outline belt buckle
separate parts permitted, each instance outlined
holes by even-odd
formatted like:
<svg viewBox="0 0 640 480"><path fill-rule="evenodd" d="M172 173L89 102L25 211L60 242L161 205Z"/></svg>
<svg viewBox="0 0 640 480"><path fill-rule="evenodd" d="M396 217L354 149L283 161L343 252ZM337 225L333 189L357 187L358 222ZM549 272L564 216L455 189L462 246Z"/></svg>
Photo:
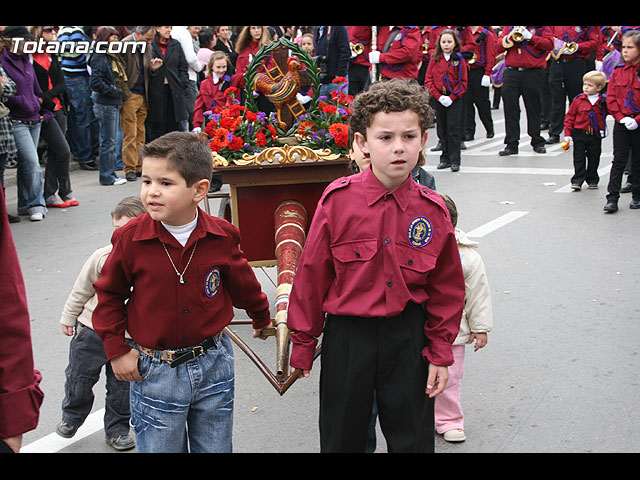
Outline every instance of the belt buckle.
<svg viewBox="0 0 640 480"><path fill-rule="evenodd" d="M194 347L193 346L192 352L193 358L199 357L200 356L204 354L205 350L203 346L202 345L198 345Z"/></svg>

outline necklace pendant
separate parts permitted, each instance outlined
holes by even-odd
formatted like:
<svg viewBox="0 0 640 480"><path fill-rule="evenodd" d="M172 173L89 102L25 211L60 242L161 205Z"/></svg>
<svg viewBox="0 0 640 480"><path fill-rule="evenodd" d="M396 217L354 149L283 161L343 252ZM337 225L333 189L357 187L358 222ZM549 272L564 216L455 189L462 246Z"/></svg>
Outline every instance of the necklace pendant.
<svg viewBox="0 0 640 480"><path fill-rule="evenodd" d="M179 279L180 284L185 284L185 281L182 275L181 276L180 274Z"/></svg>

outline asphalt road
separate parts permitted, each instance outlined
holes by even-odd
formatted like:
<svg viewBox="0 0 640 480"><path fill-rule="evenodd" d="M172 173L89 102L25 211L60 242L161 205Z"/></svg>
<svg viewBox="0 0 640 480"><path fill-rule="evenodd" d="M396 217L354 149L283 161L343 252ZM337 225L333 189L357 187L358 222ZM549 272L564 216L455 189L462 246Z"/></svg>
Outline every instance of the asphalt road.
<svg viewBox="0 0 640 480"><path fill-rule="evenodd" d="M533 153L524 134L518 156L500 157L496 153L503 147L504 127L501 110L493 110L497 137L488 140L479 124L475 140L467 142L460 172L436 171L438 154L429 150L438 141L432 128L427 148L428 170L435 175L438 189L450 195L459 206L459 226L480 243L491 286L495 325L485 349L475 353L467 347L462 393L467 441L451 445L437 435L436 450L443 453L588 452L637 452L640 448L640 434L635 416L638 407L640 358L637 340L640 335L640 270L636 252L640 230L640 211L628 209L629 194L623 195L618 213L609 216L602 211L612 153L611 137L604 139L600 189L571 192L568 187L572 169L572 156L553 144L545 155ZM94 411L73 440L63 440L53 432L60 415L69 339L60 332L59 315L83 262L96 249L110 241L110 209L124 196L139 193L140 182L112 187L99 186L96 172L72 171L72 186L81 206L60 210L51 209L45 220L35 224L26 219L11 226L25 278L30 309L35 365L43 374L42 387L46 395L37 429L24 435L22 452L109 453L101 426L104 403L104 382L97 384ZM281 397L243 353L236 348L236 389L234 445L235 452L288 453L319 452L317 420L319 367L314 370L310 379L299 380ZM251 339L248 326L236 328L266 361L275 356L274 344ZM273 268L256 271L270 299L274 299ZM9 170L7 196L9 211L15 213L16 189ZM378 430L378 452L386 451L383 434ZM526 132L523 108L522 131Z"/></svg>

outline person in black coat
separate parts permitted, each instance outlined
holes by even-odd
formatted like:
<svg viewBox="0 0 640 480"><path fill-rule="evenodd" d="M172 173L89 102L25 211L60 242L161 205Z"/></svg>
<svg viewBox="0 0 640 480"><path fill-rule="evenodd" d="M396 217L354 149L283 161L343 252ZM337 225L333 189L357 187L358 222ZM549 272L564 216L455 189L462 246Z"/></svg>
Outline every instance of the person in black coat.
<svg viewBox="0 0 640 480"><path fill-rule="evenodd" d="M163 62L162 66L158 69L156 75L151 78L149 92L149 105L150 141L168 132L182 130L181 123L188 118L187 106L185 93L188 87L188 66L180 43L171 37L171 26L156 26L156 35L152 43L152 58L160 58Z"/></svg>

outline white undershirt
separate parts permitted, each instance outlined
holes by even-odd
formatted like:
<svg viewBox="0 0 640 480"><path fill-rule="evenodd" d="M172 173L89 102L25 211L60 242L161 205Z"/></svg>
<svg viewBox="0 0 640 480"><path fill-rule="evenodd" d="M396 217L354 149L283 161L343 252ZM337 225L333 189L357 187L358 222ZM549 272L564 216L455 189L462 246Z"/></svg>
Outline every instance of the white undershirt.
<svg viewBox="0 0 640 480"><path fill-rule="evenodd" d="M168 232L172 234L176 239L184 248L190 235L197 225L198 215L196 210L196 216L194 220L184 225L178 226L168 225L161 222Z"/></svg>
<svg viewBox="0 0 640 480"><path fill-rule="evenodd" d="M594 105L599 98L600 95L598 94L594 94L596 95L588 95L588 98L591 104Z"/></svg>

